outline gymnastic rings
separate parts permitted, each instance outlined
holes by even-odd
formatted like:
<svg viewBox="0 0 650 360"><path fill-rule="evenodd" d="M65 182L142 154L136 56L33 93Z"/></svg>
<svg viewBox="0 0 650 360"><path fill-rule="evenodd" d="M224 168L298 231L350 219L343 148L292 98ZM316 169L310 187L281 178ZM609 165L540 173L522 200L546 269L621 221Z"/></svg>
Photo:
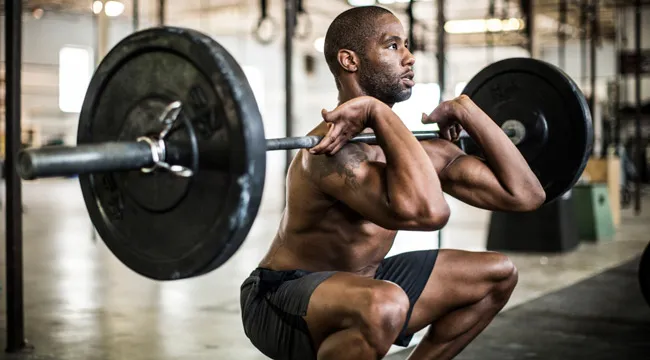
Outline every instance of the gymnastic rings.
<svg viewBox="0 0 650 360"><path fill-rule="evenodd" d="M253 30L253 35L256 40L263 45L267 45L273 42L275 38L277 32L278 24L273 18L269 17L261 17L258 21Z"/></svg>

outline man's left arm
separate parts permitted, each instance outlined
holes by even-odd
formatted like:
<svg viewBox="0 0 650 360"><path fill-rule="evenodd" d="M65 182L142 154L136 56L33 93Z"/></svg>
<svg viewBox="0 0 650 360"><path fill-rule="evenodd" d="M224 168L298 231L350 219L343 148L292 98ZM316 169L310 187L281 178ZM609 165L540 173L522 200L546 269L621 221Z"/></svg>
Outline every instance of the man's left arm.
<svg viewBox="0 0 650 360"><path fill-rule="evenodd" d="M483 150L484 160L468 155L448 141L446 146L438 147L444 154L443 158L448 159L443 169L439 171L443 191L471 205L489 210L522 211L532 211L544 203L545 193L539 181L520 152L501 128L468 97L463 96L442 104L431 116L444 117L458 121L471 137ZM430 154L433 162L436 157L443 154Z"/></svg>

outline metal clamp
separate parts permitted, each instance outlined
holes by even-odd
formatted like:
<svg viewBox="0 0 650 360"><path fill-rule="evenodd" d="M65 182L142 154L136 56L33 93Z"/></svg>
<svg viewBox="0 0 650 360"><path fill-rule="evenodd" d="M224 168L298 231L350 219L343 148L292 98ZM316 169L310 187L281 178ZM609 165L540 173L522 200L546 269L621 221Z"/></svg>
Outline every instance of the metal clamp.
<svg viewBox="0 0 650 360"><path fill-rule="evenodd" d="M187 167L180 165L171 165L166 162L166 149L165 140L173 128L177 121L182 105L180 101L174 101L168 105L160 116L159 120L164 126L160 133L154 138L145 136L137 138L137 141L143 141L148 143L151 148L154 165L151 167L140 169L144 173L150 173L159 168L164 169L175 175L182 177L190 177L195 173Z"/></svg>

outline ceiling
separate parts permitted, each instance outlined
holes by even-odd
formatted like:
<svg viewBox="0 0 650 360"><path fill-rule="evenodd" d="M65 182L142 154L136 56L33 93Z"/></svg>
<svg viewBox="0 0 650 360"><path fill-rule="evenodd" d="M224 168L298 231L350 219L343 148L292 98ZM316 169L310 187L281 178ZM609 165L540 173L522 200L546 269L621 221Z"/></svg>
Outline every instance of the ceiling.
<svg viewBox="0 0 650 360"><path fill-rule="evenodd" d="M166 16L169 24L206 22L219 23L218 31L250 31L250 23L254 24L260 15L259 0L166 0ZM447 20L462 19L481 19L489 17L489 2L494 1L496 18L522 17L520 6L521 0L447 0L445 12ZM339 13L350 7L345 0L303 0L304 7L312 24L312 37L322 36L330 21ZM425 44L427 49L435 49L437 5L435 0L417 0L414 6L414 15L416 22L415 33L420 43ZM559 0L535 0L535 6L537 11L536 28L541 43L556 43L559 26ZM515 32L467 34L449 34L448 39L450 45L482 46L489 42L495 45L526 45L526 37L522 31ZM84 14L92 14L92 0L23 0L23 6L26 12L43 9L45 15L49 12ZM630 6L634 5L634 0L600 0L598 19L600 23L598 34L607 40L615 37L617 7ZM581 35L580 16L580 0L568 0L567 24L564 28L568 38L577 38ZM139 0L138 8L140 19L150 19L151 24L156 22L158 10L158 0ZM283 25L283 0L268 0L270 16L275 19L280 29ZM385 5L397 14L408 24L406 12L408 4L399 0L395 4ZM131 18L133 6L133 0L122 0L126 8L122 17ZM0 12L4 12L4 0L0 0ZM650 4L650 0L641 0L644 5ZM232 13L237 13L237 18L233 22ZM242 24L241 18L249 20L246 24Z"/></svg>

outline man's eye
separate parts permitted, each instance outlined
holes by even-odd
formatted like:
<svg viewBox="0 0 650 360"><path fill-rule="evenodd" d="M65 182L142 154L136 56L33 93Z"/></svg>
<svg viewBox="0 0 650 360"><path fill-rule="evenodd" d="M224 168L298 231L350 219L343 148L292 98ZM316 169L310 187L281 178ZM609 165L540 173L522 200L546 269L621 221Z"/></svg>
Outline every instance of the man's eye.
<svg viewBox="0 0 650 360"><path fill-rule="evenodd" d="M394 43L390 45L389 48L393 49L397 49L397 45L398 44Z"/></svg>

